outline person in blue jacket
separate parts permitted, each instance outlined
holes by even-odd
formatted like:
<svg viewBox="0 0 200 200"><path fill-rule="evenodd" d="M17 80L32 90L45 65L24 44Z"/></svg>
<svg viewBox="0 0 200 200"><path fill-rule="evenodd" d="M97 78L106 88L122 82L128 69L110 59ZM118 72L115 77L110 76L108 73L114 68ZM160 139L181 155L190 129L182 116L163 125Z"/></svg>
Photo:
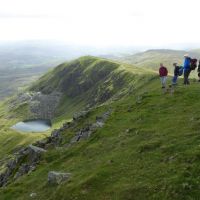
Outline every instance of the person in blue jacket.
<svg viewBox="0 0 200 200"><path fill-rule="evenodd" d="M183 66L184 70L184 83L185 85L189 85L190 84L189 81L189 76L191 71L190 66L190 61L191 59L188 55L187 53L185 56L184 54L184 62Z"/></svg>

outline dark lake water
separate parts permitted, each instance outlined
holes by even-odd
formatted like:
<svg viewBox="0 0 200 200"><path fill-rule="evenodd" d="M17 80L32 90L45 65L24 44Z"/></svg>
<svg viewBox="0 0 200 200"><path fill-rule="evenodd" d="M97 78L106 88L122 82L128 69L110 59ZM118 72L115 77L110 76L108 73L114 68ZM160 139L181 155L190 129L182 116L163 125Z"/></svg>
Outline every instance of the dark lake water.
<svg viewBox="0 0 200 200"><path fill-rule="evenodd" d="M51 128L51 125L49 121L47 120L31 120L29 121L19 122L10 128L20 131L25 132L44 132Z"/></svg>

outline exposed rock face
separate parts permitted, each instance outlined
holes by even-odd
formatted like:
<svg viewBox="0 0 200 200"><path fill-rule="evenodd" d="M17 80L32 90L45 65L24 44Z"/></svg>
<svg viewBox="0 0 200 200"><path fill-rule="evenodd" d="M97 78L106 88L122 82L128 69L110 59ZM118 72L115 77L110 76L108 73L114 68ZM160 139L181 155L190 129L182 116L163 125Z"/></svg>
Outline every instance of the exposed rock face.
<svg viewBox="0 0 200 200"><path fill-rule="evenodd" d="M41 155L47 151L41 148L36 146L30 145L28 151L28 153L29 159L31 163L35 163L39 162Z"/></svg>
<svg viewBox="0 0 200 200"><path fill-rule="evenodd" d="M48 183L52 185L58 185L64 182L68 181L71 176L71 174L69 173L64 173L52 171L51 170L48 174Z"/></svg>
<svg viewBox="0 0 200 200"><path fill-rule="evenodd" d="M30 101L32 97L32 94L27 92L28 93L22 93L18 94L18 95L15 99L11 100L10 105L9 103L9 108L12 109L16 106L22 104L23 104Z"/></svg>
<svg viewBox="0 0 200 200"><path fill-rule="evenodd" d="M63 132L59 129L55 129L57 130L53 130L51 134L51 143L55 146L59 146L59 143L60 145L62 141L62 137L61 132Z"/></svg>
<svg viewBox="0 0 200 200"><path fill-rule="evenodd" d="M93 132L97 129L103 127L103 126L105 123L105 122L110 115L111 114L111 110L110 110L106 112L101 116L99 118L97 115L96 120L96 122L85 127L79 130L72 139L71 138L70 144L73 144L79 141L80 140L84 139L88 139Z"/></svg>
<svg viewBox="0 0 200 200"><path fill-rule="evenodd" d="M48 149L50 147L57 147L61 145L63 137L62 139L62 131L66 130L70 125L68 125L65 123L60 129L56 129L52 131L51 136L48 137L42 140L38 141L37 141L35 145L41 148Z"/></svg>
<svg viewBox="0 0 200 200"><path fill-rule="evenodd" d="M18 179L19 177L31 172L35 170L36 166L39 162L41 158L41 155L47 151L43 149L32 145L28 146L30 147L20 149L20 150L15 153L13 158L7 161L7 164L5 165L4 172L3 171L0 175L0 186L5 186L8 182L10 180L14 177L14 180ZM23 161L26 160L26 161L24 164Z"/></svg>
<svg viewBox="0 0 200 200"><path fill-rule="evenodd" d="M32 155L33 154L40 154L44 152L45 152L47 151L39 147L33 145L29 145L29 149Z"/></svg>
<svg viewBox="0 0 200 200"><path fill-rule="evenodd" d="M62 96L62 93L57 91L55 91L49 94L43 94L40 92L36 92L19 94L10 104L10 109L13 109L15 106L25 104L25 103L29 105L30 113L32 118L41 119L51 119L54 117L55 111L59 103Z"/></svg>
<svg viewBox="0 0 200 200"><path fill-rule="evenodd" d="M82 118L86 117L89 112L90 111L80 111L82 112L75 113L73 116L73 120L76 121Z"/></svg>
<svg viewBox="0 0 200 200"><path fill-rule="evenodd" d="M35 165L23 164L19 167L19 168L14 177L15 180L24 175L25 174L29 173L35 170L36 168L36 166Z"/></svg>
<svg viewBox="0 0 200 200"><path fill-rule="evenodd" d="M58 106L60 99L62 95L60 92L54 92L50 94L43 94L39 92L38 92L33 95L31 100L29 104L30 106L30 110L32 114L33 114L35 118L48 119L52 119L55 113L56 107Z"/></svg>

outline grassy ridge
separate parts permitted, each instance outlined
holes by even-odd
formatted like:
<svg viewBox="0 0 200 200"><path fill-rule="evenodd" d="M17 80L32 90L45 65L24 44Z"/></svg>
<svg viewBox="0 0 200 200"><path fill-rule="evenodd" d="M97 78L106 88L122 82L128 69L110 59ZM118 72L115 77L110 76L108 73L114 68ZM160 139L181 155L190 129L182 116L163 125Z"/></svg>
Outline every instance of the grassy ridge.
<svg viewBox="0 0 200 200"><path fill-rule="evenodd" d="M143 84L143 80L146 79L146 81L154 75L137 68L127 65L123 65L119 63L88 56L89 57L83 57L72 62L63 64L57 67L44 76L31 87L30 90L41 91L45 93L52 92L58 90L64 93L63 97L59 106L57 109L57 114L53 121L53 125L52 129L60 126L63 122L71 119L73 114L85 108L88 103L93 103L93 106L107 101L101 99L105 91L109 91L109 98L115 95L119 97L124 96L129 90L133 90ZM28 104L17 105L10 109L10 98L1 103L0 104L0 147L0 158L7 157L14 149L19 148L24 145L27 145L49 134L51 130L47 131L46 133L28 134L14 131L9 127L22 120L29 118ZM73 93L74 90L77 93Z"/></svg>
<svg viewBox="0 0 200 200"><path fill-rule="evenodd" d="M119 98L143 84L150 79L156 75L150 71L131 66L127 64L123 64L105 59L101 59L96 57L89 56L85 56L71 62L62 64L57 67L52 71L45 75L30 88L31 91L40 91L44 93L51 93L54 91L58 91L64 93L60 104L57 110L57 114L54 120L56 123L62 119L70 118L74 113L79 111L87 106L91 106L90 107L99 105L115 98Z"/></svg>
<svg viewBox="0 0 200 200"><path fill-rule="evenodd" d="M160 64L161 63L163 63L168 69L171 74L173 74L174 66L173 68L173 63L175 63L175 62L182 66L183 64L184 58L184 54L188 53L188 52L179 50L171 50L163 49L160 49L156 50L150 50L140 53L131 56L127 56L119 59L122 61L142 68L151 69L155 71L158 71ZM189 51L189 56L190 55L193 59L194 58L200 59L200 54L198 49L196 50ZM192 71L191 76L193 77L197 77L197 72Z"/></svg>
<svg viewBox="0 0 200 200"><path fill-rule="evenodd" d="M90 122L94 121L96 115L102 113L111 107L113 111L111 116L104 127L96 132L89 140L80 142L69 149L63 148L50 151L45 155L44 159L38 169L28 176L25 176L12 185L2 189L0 197L3 199L29 199L30 193L36 192L39 199L59 200L62 199L95 199L114 199L198 199L200 194L199 189L199 177L200 151L199 147L200 141L199 133L198 129L200 121L199 104L199 87L198 83L194 83L189 87L179 86L173 95L169 94L163 95L160 90L158 80L151 80L148 85L141 88L135 93L123 99L108 105L101 106L93 111L86 119L81 122L81 126ZM51 170L59 170L69 172L73 174L71 181L55 188L47 185L47 173ZM74 130L70 130L65 133L66 141L73 135ZM140 96L141 102L136 101Z"/></svg>
<svg viewBox="0 0 200 200"><path fill-rule="evenodd" d="M76 133L78 129L95 121L95 118L111 108L113 112L103 128L96 131L88 140L82 141L69 148L62 147L57 149L53 149L47 152L36 171L27 176L21 178L7 187L0 189L0 199L10 200L15 199L25 200L30 199L30 194L34 192L37 193L37 199L42 200L63 200L68 199L93 200L94 198L98 200L111 199L136 199L140 200L153 199L198 199L200 196L199 188L200 142L199 131L200 117L199 102L200 96L199 89L200 85L196 82L192 82L191 86L185 87L180 84L175 90L175 94L163 94L160 88L160 83L157 77L149 71L123 64L115 63L110 66L117 66L111 71L106 79L109 84L106 84L106 88L114 85L114 92L112 97L120 97L116 100L111 99L100 104L89 113L89 115L73 128L68 130L64 134L64 143L69 142L70 138ZM55 170L73 173L70 181L59 186L49 186L47 183L47 175L50 170ZM39 84L33 86L32 90L38 90L39 88L45 92L49 92L51 82L55 89L63 89L61 80L49 81L54 78L51 73L40 80ZM77 109L72 96L68 94L59 107L59 112L71 105L72 105L72 111ZM94 93L89 89L86 93L84 92L79 96L77 102L84 104L87 96ZM124 87L119 87L115 84L111 84L114 77L122 77L125 83ZM92 73L92 64L90 59L82 58L83 60L89 62L84 69L86 73ZM66 120L66 114L62 114L55 119L55 125L59 125L61 121ZM65 69L63 64L55 74ZM81 75L75 81L82 83ZM93 62L101 62L105 63L105 60ZM49 84L45 85L46 80ZM5 116L4 112L1 116ZM7 125L3 128L7 129ZM97 90L98 87L93 87Z"/></svg>

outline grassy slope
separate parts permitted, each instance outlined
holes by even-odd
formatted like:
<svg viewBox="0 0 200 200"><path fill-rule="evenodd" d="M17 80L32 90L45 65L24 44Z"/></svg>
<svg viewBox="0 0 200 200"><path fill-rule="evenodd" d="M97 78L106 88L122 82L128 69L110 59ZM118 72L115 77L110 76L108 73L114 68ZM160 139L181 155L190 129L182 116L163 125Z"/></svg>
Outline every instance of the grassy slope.
<svg viewBox="0 0 200 200"><path fill-rule="evenodd" d="M144 76L144 70L138 69L128 65L122 65L119 63L93 57L83 57L79 59L62 65L61 65L41 78L31 89L37 90L39 88L41 91L41 86L46 92L50 92L54 89L60 89L68 94L75 89L80 86L80 83L86 82L87 85L87 80L91 81L91 79L94 79L92 86L91 85L92 89L88 88L86 92L82 91L81 95L77 94L74 96L65 95L62 100L57 111L57 115L54 121L52 129L60 126L63 122L68 120L72 117L73 113L81 110L87 105L88 101L94 97L94 95L101 95L106 88L112 89L112 94L120 94L120 92L125 92L121 89L129 90L127 89L135 89L131 86L139 87L145 77L146 77L148 81L148 72ZM20 148L22 146L27 145L33 142L50 134L51 130L44 133L30 134L15 131L10 128L12 126L16 123L29 117L27 105L26 104L17 106L16 108L11 111L9 108L9 103L10 99L0 103L0 159L7 156L14 151L14 149ZM65 81L72 75L76 74L77 70L78 72L82 72L85 74L75 79L76 76L73 77L72 82L66 89ZM105 73L105 79L101 77L97 80L97 75L101 75L102 72L103 76ZM63 72L62 70L67 70L68 74ZM126 74L124 71L124 66L126 69ZM120 84L117 84L117 81L120 81ZM87 75L87 79L83 78ZM106 76L108 74L109 72L109 76Z"/></svg>
<svg viewBox="0 0 200 200"><path fill-rule="evenodd" d="M74 113L79 111L84 108L88 105L98 105L104 102L111 98L116 98L134 89L144 83L144 80L148 81L149 77L153 77L155 75L150 71L131 66L127 64L123 64L105 59L101 59L96 57L86 56L73 61L68 63L64 63L53 70L44 76L29 89L36 91L41 91L44 93L50 93L53 91L61 91L64 95L58 108L56 117L54 120L55 123L59 122L63 119L65 120L71 117ZM103 98L108 94L108 99Z"/></svg>
<svg viewBox="0 0 200 200"><path fill-rule="evenodd" d="M26 134L21 132L17 132L9 127L13 125L24 118L26 109L21 107L19 110L16 110L17 114L15 112L11 112L9 111L7 101L0 103L0 157L1 159L11 154L14 150L27 145L33 142L46 136L47 133L30 134Z"/></svg>
<svg viewBox="0 0 200 200"><path fill-rule="evenodd" d="M173 66L171 65L175 62L178 62L181 66L183 62L183 55L187 52L183 51L167 50L149 50L147 51L123 58L123 60L128 62L129 63L138 65L138 66L147 68L156 69L158 68L160 63L164 63L167 67Z"/></svg>
<svg viewBox="0 0 200 200"><path fill-rule="evenodd" d="M105 127L95 133L89 140L81 142L69 149L62 148L48 152L38 169L28 176L25 176L15 183L6 188L2 188L0 195L1 199L28 199L31 192L37 192L37 199L61 200L62 199L79 199L83 200L96 199L174 199L197 199L200 197L199 186L200 180L199 175L200 171L199 167L200 161L200 141L199 130L200 119L199 100L200 96L198 83L193 83L188 87L181 86L177 88L174 95L169 94L163 95L160 89L160 85L158 80L152 80L151 82L133 93L117 102L113 102L109 105L104 105L94 110L82 123L83 124L94 120L95 116L111 107L114 110ZM48 170L58 170L70 172L73 174L71 181L62 185L56 187L46 185ZM72 135L73 129L65 133L66 138ZM141 103L137 103L138 96L142 97Z"/></svg>
<svg viewBox="0 0 200 200"><path fill-rule="evenodd" d="M136 66L149 69L154 69L152 70L158 71L160 63L163 63L168 69L170 73L173 73L173 63L175 62L179 64L177 65L183 65L183 55L187 53L186 51L174 50L169 50L159 49L157 50L149 50L145 52L139 53L132 56L128 56L121 59L124 62L128 62L126 63L132 64ZM198 59L200 58L200 55L199 50L191 50L193 51L189 51L189 55ZM196 72L192 72L191 76L196 77L197 75L197 73Z"/></svg>

